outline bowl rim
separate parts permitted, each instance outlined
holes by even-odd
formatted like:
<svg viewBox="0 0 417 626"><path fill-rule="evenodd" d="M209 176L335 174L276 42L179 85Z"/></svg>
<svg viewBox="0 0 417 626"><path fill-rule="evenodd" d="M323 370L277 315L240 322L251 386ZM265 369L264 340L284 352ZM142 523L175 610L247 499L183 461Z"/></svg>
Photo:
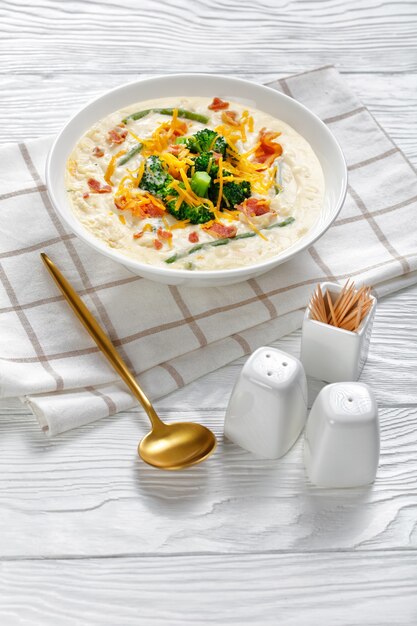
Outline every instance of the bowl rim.
<svg viewBox="0 0 417 626"><path fill-rule="evenodd" d="M162 74L150 77L141 78L118 85L91 99L81 107L69 118L55 138L49 150L45 165L45 179L48 196L54 208L70 229L83 241L92 248L138 273L144 272L148 275L171 276L176 279L219 278L232 279L242 277L248 273L262 274L291 258L296 254L311 246L324 235L337 218L343 206L347 193L348 171L345 157L339 143L334 135L326 125L314 112L294 98L263 84L239 77L200 72L187 73ZM59 200L55 197L54 186L52 182L51 165L55 151L67 129L79 115L96 103L122 90L137 84L158 82L164 79L177 80L192 78L222 80L231 83L254 86L290 102L294 106L315 119L322 131L329 137L335 148L343 168L343 176L339 195L335 203L336 209L329 223L304 245L294 252L293 247L301 243L303 238L296 241L291 246L280 253L260 263L242 266L236 268L209 270L198 270L194 272L185 269L167 268L144 263L121 253L107 245L88 231L81 222L72 223L67 216L67 212L71 210L68 203L67 211L61 207Z"/></svg>

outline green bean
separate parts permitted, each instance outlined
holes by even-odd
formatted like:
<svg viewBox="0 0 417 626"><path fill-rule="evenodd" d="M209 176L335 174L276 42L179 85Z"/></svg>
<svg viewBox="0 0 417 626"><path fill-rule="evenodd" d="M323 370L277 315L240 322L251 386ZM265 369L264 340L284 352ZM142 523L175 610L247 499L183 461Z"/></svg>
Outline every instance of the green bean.
<svg viewBox="0 0 417 626"><path fill-rule="evenodd" d="M225 245L229 243L230 239L228 238L221 238L223 239L218 239L211 242L209 242L209 245L213 247L215 247Z"/></svg>
<svg viewBox="0 0 417 626"><path fill-rule="evenodd" d="M257 234L255 232L251 231L250 232L242 233L235 236L234 239L243 239L251 237L253 237Z"/></svg>
<svg viewBox="0 0 417 626"><path fill-rule="evenodd" d="M270 230L277 227L284 227L291 224L295 221L294 217L291 216L279 222L275 223L268 226L261 230Z"/></svg>
<svg viewBox="0 0 417 626"><path fill-rule="evenodd" d="M125 165L128 161L141 151L142 147L142 143L139 143L136 145L124 155L120 158L117 164L119 166Z"/></svg>
<svg viewBox="0 0 417 626"><path fill-rule="evenodd" d="M195 121L205 124L209 122L209 117L204 115L193 112L185 109L180 108L177 109L178 117ZM173 115L175 108L166 108L154 109L155 112L165 115Z"/></svg>
<svg viewBox="0 0 417 626"><path fill-rule="evenodd" d="M251 231L249 232L241 233L232 238L223 238L208 242L198 244L183 253L177 253L166 259L164 263L171 264L202 249L206 249L208 247L215 247L227 244L235 240L255 237L257 233ZM278 227L280 228L289 225L295 221L295 217L288 217L288 218L270 225L260 230L270 230Z"/></svg>
<svg viewBox="0 0 417 626"><path fill-rule="evenodd" d="M140 119L153 112L158 113L164 115L172 116L174 112L175 108L173 107L169 107L165 108L155 108L139 111L135 113L129 115L123 119L123 123L127 123L130 121L135 121ZM208 123L209 119L208 117L182 108L177 108L178 117L195 121L205 124Z"/></svg>
<svg viewBox="0 0 417 626"><path fill-rule="evenodd" d="M204 244L202 243L194 246L189 250L189 254L193 253L197 251L198 251L203 248Z"/></svg>
<svg viewBox="0 0 417 626"><path fill-rule="evenodd" d="M141 119L150 113L153 112L153 109L147 109L129 115L121 121L125 124L129 122L130 121L135 121Z"/></svg>

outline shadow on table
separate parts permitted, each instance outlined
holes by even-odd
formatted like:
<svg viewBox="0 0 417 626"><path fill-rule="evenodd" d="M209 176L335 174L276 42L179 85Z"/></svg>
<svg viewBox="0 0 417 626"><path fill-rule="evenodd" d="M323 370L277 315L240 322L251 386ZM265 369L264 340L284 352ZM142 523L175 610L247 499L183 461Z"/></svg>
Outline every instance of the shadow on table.
<svg viewBox="0 0 417 626"><path fill-rule="evenodd" d="M305 474L302 453L302 440L298 441L287 455L277 460L261 459L219 436L218 448L214 456L201 464L178 472L162 471L148 466L140 460L135 461L133 472L137 489L150 511L161 516L165 515L173 520L183 518L187 513L194 517L215 515L222 521L218 530L213 531L214 535L226 533L229 525L241 525L244 536L251 535L256 543L257 528L269 520L268 527L275 536L270 538L272 547L288 543L309 548L327 545L329 549L365 540L374 517L375 494L372 487L349 489L322 489L310 484Z"/></svg>
<svg viewBox="0 0 417 626"><path fill-rule="evenodd" d="M210 491L209 486L213 478L210 463L214 459L209 459L202 463L182 470L174 471L162 470L148 465L138 457L133 464L133 476L139 496L143 497L149 509L160 514L168 513L172 515L182 516L182 514L199 508L203 503L207 503L207 495Z"/></svg>

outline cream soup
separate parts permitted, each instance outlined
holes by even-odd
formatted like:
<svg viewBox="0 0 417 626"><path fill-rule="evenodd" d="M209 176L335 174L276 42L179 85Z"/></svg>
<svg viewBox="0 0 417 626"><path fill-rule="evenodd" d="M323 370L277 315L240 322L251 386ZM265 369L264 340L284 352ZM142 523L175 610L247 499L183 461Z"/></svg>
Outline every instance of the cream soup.
<svg viewBox="0 0 417 626"><path fill-rule="evenodd" d="M146 264L192 270L219 270L256 264L275 256L296 242L313 226L320 212L324 193L323 173L319 161L308 142L287 124L261 111L233 102L198 97L177 97L141 102L113 113L92 126L77 143L67 163L66 186L73 212L83 225L98 238L123 254Z"/></svg>

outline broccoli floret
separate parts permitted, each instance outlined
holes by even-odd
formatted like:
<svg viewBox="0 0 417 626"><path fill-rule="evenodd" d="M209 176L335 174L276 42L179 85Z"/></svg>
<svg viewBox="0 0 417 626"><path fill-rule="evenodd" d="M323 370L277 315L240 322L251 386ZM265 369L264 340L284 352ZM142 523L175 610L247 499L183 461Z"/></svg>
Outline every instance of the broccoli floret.
<svg viewBox="0 0 417 626"><path fill-rule="evenodd" d="M219 153L224 157L226 156L226 153L228 146L226 139L222 136L219 135L216 140L214 144L213 150Z"/></svg>
<svg viewBox="0 0 417 626"><path fill-rule="evenodd" d="M194 158L194 161L195 171L207 171L209 166L210 160L211 158L212 160L212 153L210 152L204 152Z"/></svg>
<svg viewBox="0 0 417 626"><path fill-rule="evenodd" d="M181 204L178 210L175 209L176 201L171 199L166 205L169 213L179 220L184 220L189 219L191 224L202 224L214 219L214 214L210 211L208 207L204 205L200 205L196 207L190 205L185 202Z"/></svg>
<svg viewBox="0 0 417 626"><path fill-rule="evenodd" d="M251 184L247 181L243 181L239 183L231 182L224 183L223 188L221 206L232 209L243 202L247 198L251 196ZM209 196L213 203L217 202L219 190L219 182L211 185Z"/></svg>
<svg viewBox="0 0 417 626"><path fill-rule="evenodd" d="M167 196L169 192L168 185L172 182L173 178L164 168L161 160L157 155L152 155L146 159L144 171L140 184L140 188L150 192L154 195L163 199Z"/></svg>
<svg viewBox="0 0 417 626"><path fill-rule="evenodd" d="M212 152L203 152L194 159L194 163L195 171L206 171L210 176L213 180L217 177L219 168Z"/></svg>
<svg viewBox="0 0 417 626"><path fill-rule="evenodd" d="M207 128L206 128L199 131L195 134L191 136L187 139L187 146L191 152L198 153L207 152L213 149L214 143L218 135L215 131Z"/></svg>
<svg viewBox="0 0 417 626"><path fill-rule="evenodd" d="M198 131L195 135L188 137L186 144L190 151L194 153L199 153L208 152L213 150L220 153L225 157L227 146L226 140L215 131L207 128Z"/></svg>
<svg viewBox="0 0 417 626"><path fill-rule="evenodd" d="M191 224L202 224L214 219L214 214L210 211L208 207L204 205L200 205L196 207L188 205L184 206L186 207L181 207L182 214L185 216L181 219L189 219Z"/></svg>
<svg viewBox="0 0 417 626"><path fill-rule="evenodd" d="M223 201L227 208L233 208L238 205L242 203L246 198L250 197L251 193L251 183L247 181L243 181L239 183L232 182L228 182L223 185Z"/></svg>

